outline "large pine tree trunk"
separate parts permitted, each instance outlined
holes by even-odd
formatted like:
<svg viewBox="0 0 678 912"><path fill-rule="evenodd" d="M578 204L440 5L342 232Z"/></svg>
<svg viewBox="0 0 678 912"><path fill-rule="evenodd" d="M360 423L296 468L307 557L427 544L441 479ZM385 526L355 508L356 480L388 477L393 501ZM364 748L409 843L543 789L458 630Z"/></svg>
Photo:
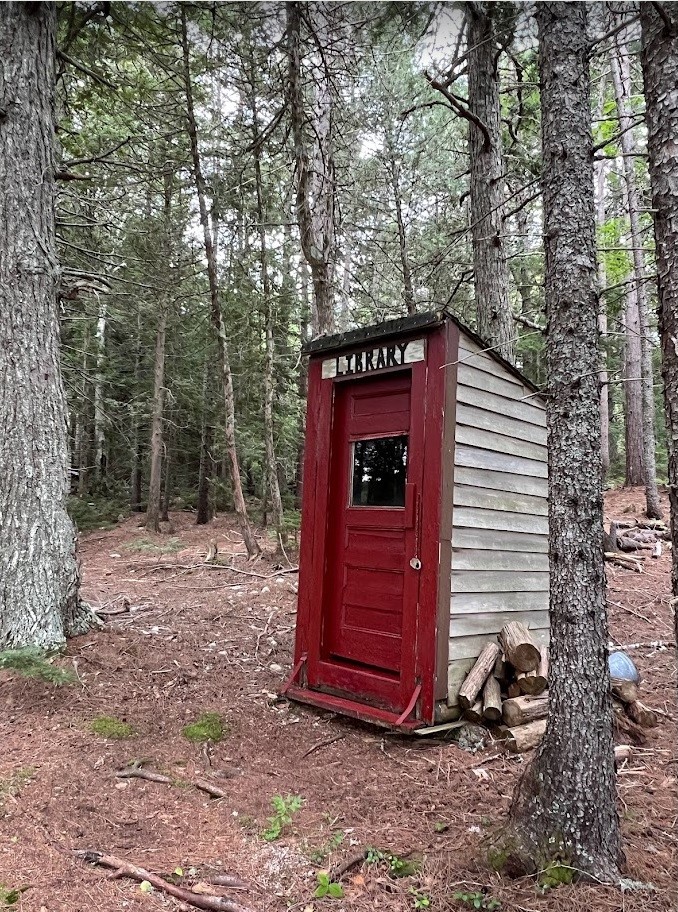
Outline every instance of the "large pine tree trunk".
<svg viewBox="0 0 678 912"><path fill-rule="evenodd" d="M95 475L97 482L101 482L107 473L106 434L105 425L106 421L104 407L104 368L106 348L107 308L105 297L100 297L96 332L96 368L94 384L94 427L95 449Z"/></svg>
<svg viewBox="0 0 678 912"><path fill-rule="evenodd" d="M678 2L665 2L660 5L653 3L640 4L642 32L642 63L645 91L649 162L653 207L655 214L655 231L659 297L659 313L667 431L669 492L673 548L672 553L673 568L672 581L674 595L678 594L678 343L678 196L678 41ZM678 612L675 624L678 631Z"/></svg>
<svg viewBox="0 0 678 912"><path fill-rule="evenodd" d="M616 52L611 55L611 66L620 130L620 143L622 152L631 235L634 270L635 293L637 302L640 358L642 424L641 430L643 479L646 493L646 511L649 518L661 519L661 513L657 483L654 426L654 401L651 339L649 333L649 307L639 210L640 206L634 170L635 146L632 130L633 123L630 105L632 89L628 51L623 41L618 38Z"/></svg>
<svg viewBox="0 0 678 912"><path fill-rule="evenodd" d="M629 486L637 486L643 484L642 394L641 376L642 372L639 304L636 286L632 283L626 286L625 323L624 383L625 399L625 483Z"/></svg>
<svg viewBox="0 0 678 912"><path fill-rule="evenodd" d="M225 433L226 455L233 494L235 512L246 549L250 558L257 556L261 550L249 522L240 473L240 468L236 445L235 420L235 400L227 334L219 299L216 255L210 228L206 199L207 186L202 170L193 97L185 5L180 7L181 19L181 38L183 54L187 121L191 150L191 154L207 263L210 292L210 313L216 336L220 359L221 376L225 410Z"/></svg>
<svg viewBox="0 0 678 912"><path fill-rule="evenodd" d="M297 180L296 205L302 251L310 269L314 295L313 335L325 335L334 331L334 276L336 256L335 223L336 181L334 159L334 92L328 67L327 51L336 40L332 19L341 13L336 11L341 4L317 3L306 5L307 13L314 17L313 26L323 59L313 74L314 98L308 112L304 96L301 43L302 3L287 1L288 99L293 139Z"/></svg>
<svg viewBox="0 0 678 912"><path fill-rule="evenodd" d="M269 272L267 235L266 230L266 212L261 167L261 149L256 88L256 70L252 59L250 70L251 89L252 143L254 148L255 182L259 239L260 273L265 312L264 404L264 428L266 463L266 472L273 522L277 535L277 547L284 546L284 514L281 492L278 478L275 442L274 411L275 374L274 305Z"/></svg>
<svg viewBox="0 0 678 912"><path fill-rule="evenodd" d="M503 217L505 188L502 149L499 83L497 72L493 21L488 4L468 2L465 6L469 45L468 64L469 110L487 126L487 136L473 124L469 125L470 173L470 196L475 296L478 334L509 360L513 360L513 324L508 297L509 275L505 254Z"/></svg>
<svg viewBox="0 0 678 912"><path fill-rule="evenodd" d="M601 427L601 455L603 478L610 467L609 426L609 399L607 361L604 347L601 345L600 359L601 369L599 374L600 382L599 404ZM596 220L598 227L602 227L606 220L605 201L605 172L604 161L596 163L595 188L596 212ZM606 286L606 271L602 257L598 265L598 271L600 298L598 320L598 328L601 340L605 339L608 329L607 306L603 291ZM602 117L602 103L600 109Z"/></svg>
<svg viewBox="0 0 678 912"><path fill-rule="evenodd" d="M78 619L79 608L74 529L66 510L69 465L65 398L60 368L57 295L58 271L55 250L54 194L54 100L56 12L54 3L11 3L4 3L0 16L0 193L2 204L0 272L0 536L0 647L27 645L59 647Z"/></svg>
<svg viewBox="0 0 678 912"><path fill-rule="evenodd" d="M203 370L202 391L201 443L200 452L196 525L208 524L212 518L212 506L210 496L210 481L212 474L213 461L211 453L212 441L212 429L208 422L209 418L209 361L206 356Z"/></svg>
<svg viewBox="0 0 678 912"><path fill-rule="evenodd" d="M622 858L616 800L612 731L612 711L607 663L607 627L604 578L597 326L595 232L586 4L540 3L538 9L541 84L544 229L546 253L548 396L547 423L549 462L550 606L550 660L548 725L536 757L517 787L502 843L515 871L534 872L554 862L571 865L576 871L608 882L617 879Z"/></svg>
<svg viewBox="0 0 678 912"><path fill-rule="evenodd" d="M165 305L161 301L156 337L154 376L154 388L152 412L151 436L150 476L145 526L148 531L158 532L161 512L161 487L163 452L163 425L165 390L165 351L167 320L167 313Z"/></svg>

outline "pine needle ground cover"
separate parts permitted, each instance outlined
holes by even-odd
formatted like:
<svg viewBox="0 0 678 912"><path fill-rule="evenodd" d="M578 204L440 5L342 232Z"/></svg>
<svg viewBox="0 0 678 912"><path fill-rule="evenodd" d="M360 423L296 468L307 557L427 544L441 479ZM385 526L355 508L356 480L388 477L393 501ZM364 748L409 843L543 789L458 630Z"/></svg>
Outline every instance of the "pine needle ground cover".
<svg viewBox="0 0 678 912"><path fill-rule="evenodd" d="M350 912L489 909L573 912L622 909L622 894L611 889L563 884L545 889L532 879L516 882L499 877L481 863L483 841L503 815L525 761L490 748L472 755L443 740L391 737L373 728L275 699L291 662L296 599L294 574L278 574L273 556L248 564L230 518L220 516L206 531L196 527L191 513L171 515L182 551L164 556L161 571L157 557L123 547L140 536L136 517L82 537L83 595L94 606L129 600L131 610L109 617L105 629L71 642L63 667L75 660L81 681L66 687L0 670L0 794L0 882L10 891L26 887L15 906L26 910L86 908L95 896L98 912L151 908L162 901L129 879L109 880L105 872L69 855L64 849L97 849L171 876L234 874L251 885L237 900L255 911L286 912L289 905ZM626 893L623 899L624 912L668 912L672 907L675 878L675 648L633 650L643 676L644 700L672 716L656 729L618 777L623 836L632 877L655 885L658 892ZM671 641L669 594L670 555L664 555L641 576L609 567L608 592L614 641L626 644ZM183 570L200 563L212 538L234 567L261 574L265 579L220 570ZM209 712L218 713L227 736L192 742L182 733ZM106 716L134 727L135 737L116 739L93 733L89 723ZM276 839L266 840L276 798L287 800L299 797ZM641 508L641 496L633 491L607 494L609 516L620 516L626 507ZM165 782L115 776L134 762L169 779ZM344 897L329 888L337 866L354 860L339 880ZM214 799L191 784L203 779L227 796Z"/></svg>

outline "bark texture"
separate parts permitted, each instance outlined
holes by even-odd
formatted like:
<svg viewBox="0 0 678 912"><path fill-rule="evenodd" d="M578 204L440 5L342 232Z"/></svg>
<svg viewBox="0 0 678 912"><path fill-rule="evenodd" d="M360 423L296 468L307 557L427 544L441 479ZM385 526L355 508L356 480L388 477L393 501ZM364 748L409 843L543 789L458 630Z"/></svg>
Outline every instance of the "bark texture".
<svg viewBox="0 0 678 912"><path fill-rule="evenodd" d="M313 287L313 335L325 335L334 331L334 277L336 257L335 218L336 177L334 159L334 91L329 70L327 51L336 39L333 20L341 14L340 5L320 2L306 5L296 2L287 2L288 97L297 176L296 193L296 211L302 250L310 269ZM313 100L308 111L303 86L301 37L303 5L313 20L310 24L322 58L318 66L313 67Z"/></svg>
<svg viewBox="0 0 678 912"><path fill-rule="evenodd" d="M0 305L0 648L27 645L49 648L62 645L79 615L78 586L74 528L66 510L69 468L66 407L59 360L59 333L57 299L58 271L55 250L54 194L54 100L56 12L54 3L9 3L3 5L0 17Z"/></svg>
<svg viewBox="0 0 678 912"><path fill-rule="evenodd" d="M167 316L165 307L161 303L161 311L159 315L156 336L154 376L154 390L152 412L151 435L150 477L148 493L148 500L145 524L146 529L153 532L158 532L161 512L161 487L163 452L163 421L165 392L164 377Z"/></svg>
<svg viewBox="0 0 678 912"><path fill-rule="evenodd" d="M678 594L678 144L675 139L678 135L678 2L667 2L662 4L644 3L640 5L642 33L642 63L645 91L649 162L653 208L655 212L655 231L659 300L659 320L662 350L662 368L667 429L668 472L672 543L672 586L674 595Z"/></svg>
<svg viewBox="0 0 678 912"><path fill-rule="evenodd" d="M501 131L499 81L497 77L494 26L489 4L468 2L465 6L469 46L468 65L469 109L487 128L487 135L471 123L469 131L470 171L470 197L475 297L478 334L508 360L513 361L513 324L508 296L509 276L504 245L504 207L505 191Z"/></svg>
<svg viewBox="0 0 678 912"><path fill-rule="evenodd" d="M608 377L606 349L601 344L600 359L601 370L599 374L600 387L601 453L603 476L607 473L610 467L610 451L609 440L610 434ZM595 198L597 227L602 228L606 220L605 193L606 169L605 159L595 163ZM607 281L604 259L601 257L598 263L599 290L600 298L599 303L598 326L601 341L606 339L608 330L607 304L603 291L606 287ZM596 114L599 119L603 116L605 93L605 79L601 79L600 94Z"/></svg>
<svg viewBox="0 0 678 912"><path fill-rule="evenodd" d="M541 82L544 224L546 254L547 351L549 378L547 425L549 451L550 595L550 662L548 726L538 752L516 789L506 829L499 840L501 854L493 858L512 873L536 872L554 862L571 865L582 875L605 881L617 881L622 857L616 799L612 730L612 710L606 646L608 637L604 580L597 323L595 235L586 4L540 3L538 7Z"/></svg>
<svg viewBox="0 0 678 912"><path fill-rule="evenodd" d="M628 50L624 42L617 36L616 49L611 58L611 66L620 130L620 141L622 152L633 256L635 293L638 321L638 346L640 354L641 400L641 424L642 476L646 494L646 510L648 517L658 519L662 517L657 486L654 426L654 402L652 356L652 348L649 333L649 304L640 220L640 204L634 171L635 145L632 129L631 102L632 88Z"/></svg>

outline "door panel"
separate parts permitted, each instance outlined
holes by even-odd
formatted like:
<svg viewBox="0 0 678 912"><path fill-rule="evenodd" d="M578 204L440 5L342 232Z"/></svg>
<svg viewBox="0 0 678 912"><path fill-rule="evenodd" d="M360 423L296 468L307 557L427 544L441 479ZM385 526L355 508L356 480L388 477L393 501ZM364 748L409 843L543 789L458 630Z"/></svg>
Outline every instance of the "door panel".
<svg viewBox="0 0 678 912"><path fill-rule="evenodd" d="M419 574L409 563L418 548L417 485L421 486L423 421L423 409L412 408L415 392L424 381L413 368L381 377L336 383L333 410L326 566L323 589L322 620L318 662L309 664L310 683L380 698L383 703L397 710L409 698L414 686L414 653Z"/></svg>

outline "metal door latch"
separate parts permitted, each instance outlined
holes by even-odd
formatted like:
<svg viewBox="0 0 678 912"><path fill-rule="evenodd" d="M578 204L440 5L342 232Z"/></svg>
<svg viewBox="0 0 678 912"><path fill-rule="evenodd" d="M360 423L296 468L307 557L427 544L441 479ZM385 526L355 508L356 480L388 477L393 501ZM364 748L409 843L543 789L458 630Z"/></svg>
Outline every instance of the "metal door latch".
<svg viewBox="0 0 678 912"><path fill-rule="evenodd" d="M420 559L417 557L412 557L409 562L412 569L416 570L420 570L422 566Z"/></svg>

